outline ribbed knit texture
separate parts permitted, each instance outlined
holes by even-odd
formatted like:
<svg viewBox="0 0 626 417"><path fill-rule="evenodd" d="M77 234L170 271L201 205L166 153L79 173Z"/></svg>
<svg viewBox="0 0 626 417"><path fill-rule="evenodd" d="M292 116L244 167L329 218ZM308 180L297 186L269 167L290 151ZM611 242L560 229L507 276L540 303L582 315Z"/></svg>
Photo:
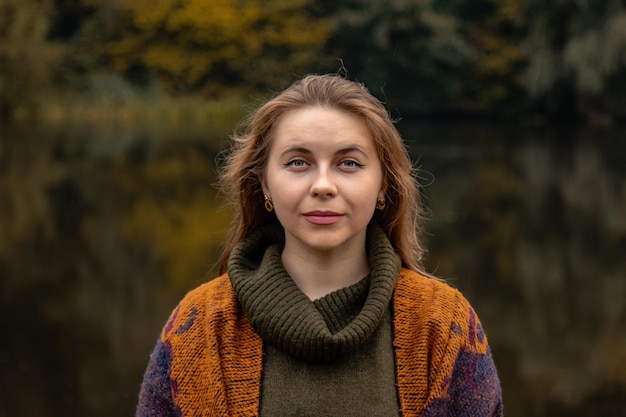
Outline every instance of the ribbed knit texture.
<svg viewBox="0 0 626 417"><path fill-rule="evenodd" d="M269 329L278 346L287 342L280 337L295 330L295 351L325 361L344 352L345 346L358 345L370 327L367 323L378 321L375 305L386 304L385 284L375 281L375 264L371 270L370 292L361 310L352 322L339 331L333 326L310 324L305 316L291 322L280 313L277 317L255 310L249 318L239 301L228 275L224 275L191 291L180 303L167 322L150 358L139 396L136 416L259 416L263 359L263 341L250 322ZM405 269L400 272L393 293L393 342L400 409L403 416L502 416L502 403L500 384L484 331L473 309L461 294L444 283ZM311 303L306 307L296 299L282 300L281 296L294 293L288 282L281 281L267 293L276 305L293 312L321 314ZM249 258L240 260L248 271L254 271L263 256L276 256L280 246L260 254L250 253ZM237 289L237 295L256 287L264 289L263 284L253 281ZM331 352L320 351L319 339L330 342ZM310 334L298 332L299 326L308 326ZM364 323L347 332L354 322ZM366 408L361 415L370 415ZM276 240L269 236L268 243Z"/></svg>
<svg viewBox="0 0 626 417"><path fill-rule="evenodd" d="M325 416L362 417L367 409L367 415L383 417L399 417L398 394L396 388L395 361L393 349L393 335L390 305L372 335L354 349L329 362L319 364L296 359L265 343L261 390L260 417L292 417ZM368 296L370 280L369 276L348 287L338 290L312 302L320 313L332 333L338 332L350 323L360 312Z"/></svg>
<svg viewBox="0 0 626 417"><path fill-rule="evenodd" d="M367 298L369 291L371 279L369 275L358 282L350 286L331 293L312 302L321 315L331 333L334 334L338 332L348 325L360 312Z"/></svg>
<svg viewBox="0 0 626 417"><path fill-rule="evenodd" d="M401 265L399 257L393 249L382 230L375 226L369 230L368 247L369 259L375 259L370 268L370 280L369 291L360 311L346 312L345 307L353 308L353 304L346 302L347 293L339 293L319 303L332 303L337 310L335 314L329 313L334 309L328 309L326 318L320 312L313 302L299 289L283 267L281 260L284 232L279 227L269 227L258 231L234 248L228 263L228 273L236 294L252 326L264 341L293 357L313 362L326 362L334 360L337 356L350 351L367 339L377 327L391 299L394 287ZM342 318L352 313L356 315L348 320ZM267 248L262 259L257 254ZM330 328L326 321L327 317L331 323Z"/></svg>
<svg viewBox="0 0 626 417"><path fill-rule="evenodd" d="M318 364L295 359L264 343L263 371L260 402L260 417L291 417L324 416L359 417L365 416L392 417L400 417L400 409L396 381L391 312L389 308L375 332L354 350L343 355L328 363Z"/></svg>

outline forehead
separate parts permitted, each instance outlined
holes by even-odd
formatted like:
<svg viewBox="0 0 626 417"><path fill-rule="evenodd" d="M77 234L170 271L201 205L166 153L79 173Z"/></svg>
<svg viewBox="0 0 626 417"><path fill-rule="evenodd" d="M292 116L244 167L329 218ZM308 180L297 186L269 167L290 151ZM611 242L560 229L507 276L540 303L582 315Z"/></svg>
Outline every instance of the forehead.
<svg viewBox="0 0 626 417"><path fill-rule="evenodd" d="M307 107L286 112L276 124L270 146L274 148L288 147L297 144L323 148L348 145L355 145L373 149L374 145L372 137L365 122L360 118L348 112L328 107Z"/></svg>

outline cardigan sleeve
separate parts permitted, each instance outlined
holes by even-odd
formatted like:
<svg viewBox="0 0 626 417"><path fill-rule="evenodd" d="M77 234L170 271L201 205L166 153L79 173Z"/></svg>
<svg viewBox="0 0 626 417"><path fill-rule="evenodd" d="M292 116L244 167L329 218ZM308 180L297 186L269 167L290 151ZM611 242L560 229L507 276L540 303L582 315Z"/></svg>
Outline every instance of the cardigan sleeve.
<svg viewBox="0 0 626 417"><path fill-rule="evenodd" d="M423 415L427 417L452 415L462 417L499 417L503 415L503 406L501 388L496 368L486 336L481 324L474 310L461 294L457 292L455 311L450 322L448 343L440 364L433 367L440 374L435 379L441 382L443 395L432 400L427 406Z"/></svg>
<svg viewBox="0 0 626 417"><path fill-rule="evenodd" d="M143 378L136 413L136 417L178 417L183 415L173 401L171 381L169 376L171 363L171 350L168 343L162 341L160 337L153 351Z"/></svg>
<svg viewBox="0 0 626 417"><path fill-rule="evenodd" d="M474 310L460 292L441 281L403 269L398 280L394 297L394 342L398 380L398 391L403 415L414 417L455 416L459 417L502 416L502 398L499 380L486 336Z"/></svg>
<svg viewBox="0 0 626 417"><path fill-rule="evenodd" d="M140 392L136 417L211 416L253 416L258 412L262 359L262 342L241 311L228 277L224 275L199 286L187 294L173 312L163 330L149 361Z"/></svg>

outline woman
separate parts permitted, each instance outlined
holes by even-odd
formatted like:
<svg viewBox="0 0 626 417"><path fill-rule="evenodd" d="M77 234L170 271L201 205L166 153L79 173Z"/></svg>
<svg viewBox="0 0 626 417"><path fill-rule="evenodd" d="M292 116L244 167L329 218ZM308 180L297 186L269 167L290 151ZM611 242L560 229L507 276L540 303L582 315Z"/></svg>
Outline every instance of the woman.
<svg viewBox="0 0 626 417"><path fill-rule="evenodd" d="M151 356L140 394L137 416L502 416L501 389L484 332L473 309L458 291L424 273L420 265L422 250L417 238L421 214L417 186L408 154L385 108L363 86L334 75L312 75L298 81L257 110L243 135L237 138L221 177L236 210L232 230L221 263L221 276L190 292L172 313Z"/></svg>

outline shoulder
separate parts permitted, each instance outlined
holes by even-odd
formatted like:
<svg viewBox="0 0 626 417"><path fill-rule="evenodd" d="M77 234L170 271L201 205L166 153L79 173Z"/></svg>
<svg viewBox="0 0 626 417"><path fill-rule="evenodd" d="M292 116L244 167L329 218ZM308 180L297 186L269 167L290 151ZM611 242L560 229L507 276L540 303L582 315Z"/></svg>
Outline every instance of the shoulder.
<svg viewBox="0 0 626 417"><path fill-rule="evenodd" d="M447 310L451 308L465 307L469 307L469 303L459 291L443 281L436 278L426 276L408 269L402 269L396 285L396 297L400 297L401 300L409 302L419 300L427 302L431 305L434 304L441 308Z"/></svg>
<svg viewBox="0 0 626 417"><path fill-rule="evenodd" d="M462 344L467 344L480 351L485 351L487 347L487 341L481 324L474 309L461 292L442 281L435 278L425 276L411 270L403 269L398 280L394 297L394 308L400 317L411 326L422 329L427 327L445 339L453 339Z"/></svg>
<svg viewBox="0 0 626 417"><path fill-rule="evenodd" d="M403 269L397 282L394 295L394 338L399 386L399 395L404 408L408 410L421 410L418 415L501 415L501 395L497 374L483 329L471 305L459 291L442 281Z"/></svg>
<svg viewBox="0 0 626 417"><path fill-rule="evenodd" d="M171 314L162 332L162 338L167 339L176 334L180 334L188 331L196 322L205 322L209 318L230 312L234 312L238 307L238 303L228 276L224 274L197 287L186 294Z"/></svg>

